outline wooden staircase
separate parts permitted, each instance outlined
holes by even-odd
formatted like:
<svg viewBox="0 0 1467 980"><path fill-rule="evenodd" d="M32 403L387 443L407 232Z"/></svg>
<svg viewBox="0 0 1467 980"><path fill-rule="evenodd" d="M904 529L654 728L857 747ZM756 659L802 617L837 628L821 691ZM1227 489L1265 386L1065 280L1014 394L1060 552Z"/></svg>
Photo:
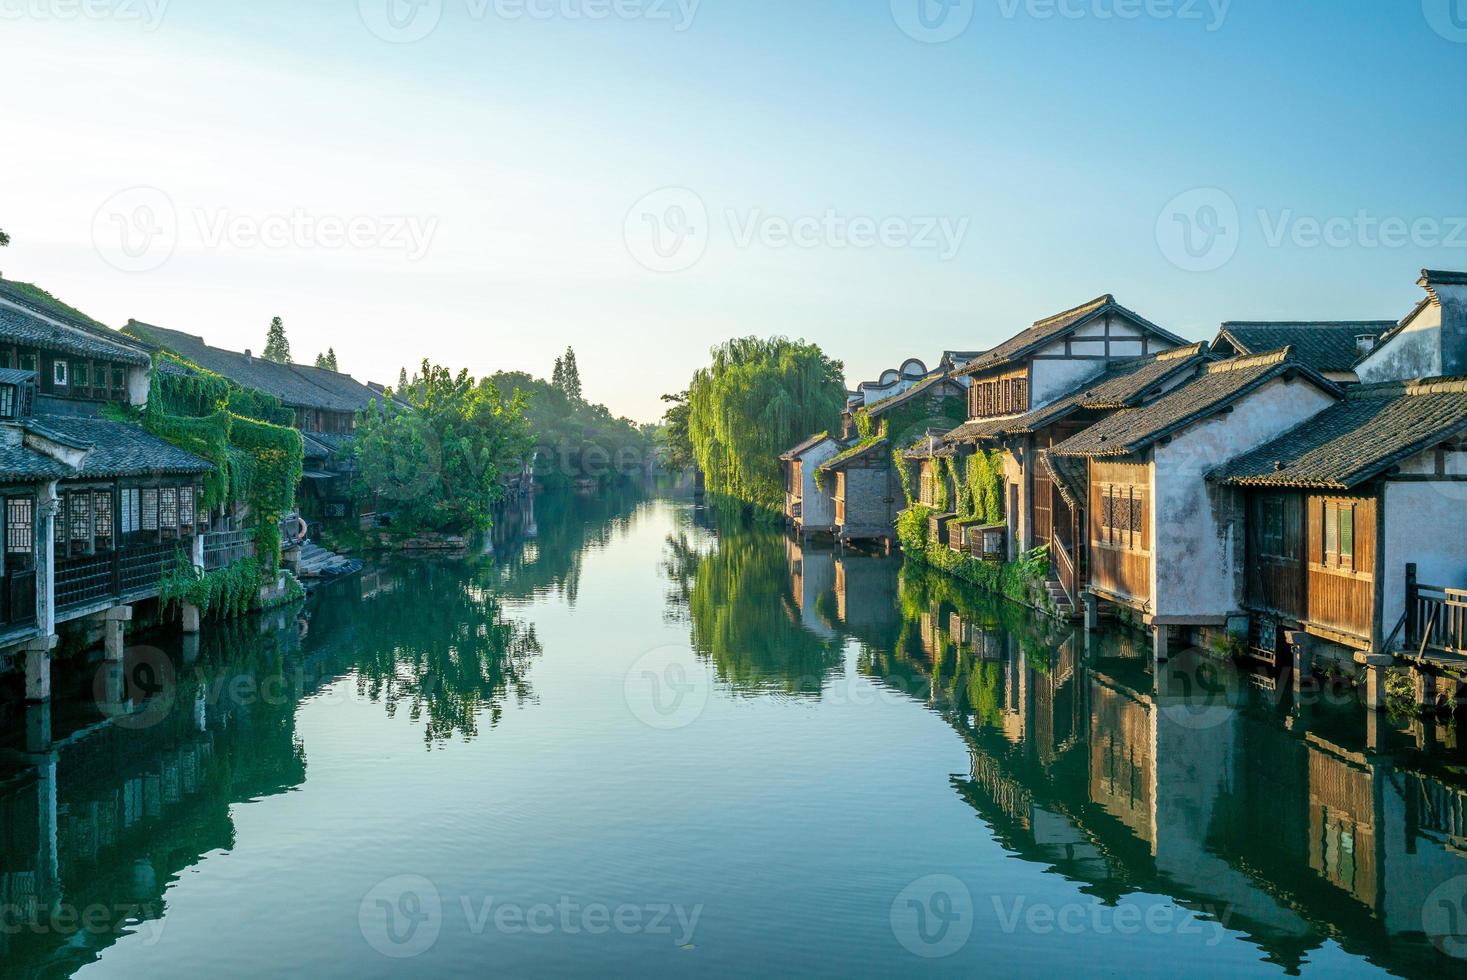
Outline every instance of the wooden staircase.
<svg viewBox="0 0 1467 980"><path fill-rule="evenodd" d="M1055 577L1051 577L1045 581L1045 587L1050 599L1061 616L1067 619L1074 619L1077 614L1076 608L1059 579Z"/></svg>

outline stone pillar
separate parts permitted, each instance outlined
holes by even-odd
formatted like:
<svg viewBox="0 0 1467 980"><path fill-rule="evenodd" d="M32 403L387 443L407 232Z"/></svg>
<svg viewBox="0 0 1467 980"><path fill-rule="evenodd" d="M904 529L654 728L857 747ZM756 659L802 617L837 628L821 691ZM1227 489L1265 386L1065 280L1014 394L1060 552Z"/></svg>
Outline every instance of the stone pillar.
<svg viewBox="0 0 1467 980"><path fill-rule="evenodd" d="M1284 631L1285 641L1289 643L1293 651L1292 681L1295 695L1304 690L1305 684L1312 684L1316 639L1303 631Z"/></svg>
<svg viewBox="0 0 1467 980"><path fill-rule="evenodd" d="M40 702L49 700L51 696L51 651L55 648L58 638L54 634L35 638L25 645L23 652L25 667L25 700L32 702Z"/></svg>
<svg viewBox="0 0 1467 980"><path fill-rule="evenodd" d="M1087 590L1082 596L1084 611L1084 628L1087 633L1097 632L1099 623L1099 600L1097 596Z"/></svg>
<svg viewBox="0 0 1467 980"><path fill-rule="evenodd" d="M1169 658L1169 626L1156 623L1153 627L1153 661L1158 664L1165 663Z"/></svg>
<svg viewBox="0 0 1467 980"><path fill-rule="evenodd" d="M204 531L200 529L192 538L191 553L191 559L192 563L196 568L203 569L205 564L204 559Z"/></svg>
<svg viewBox="0 0 1467 980"><path fill-rule="evenodd" d="M1437 679L1434 675L1419 667L1414 667L1412 671L1415 704L1421 710L1430 712L1436 710L1437 690Z"/></svg>
<svg viewBox="0 0 1467 980"><path fill-rule="evenodd" d="M182 629L185 634L197 634L201 632L201 610L197 606L187 603L181 603Z"/></svg>
<svg viewBox="0 0 1467 980"><path fill-rule="evenodd" d="M42 485L39 493L35 527L35 554L36 572L35 583L37 624L42 635L55 635L54 583L55 579L54 551L53 547L55 518L60 508L56 482L52 481Z"/></svg>
<svg viewBox="0 0 1467 980"><path fill-rule="evenodd" d="M1365 708L1374 712L1382 711L1386 708L1385 669L1394 663L1394 657L1388 654L1362 652L1355 655L1355 661L1365 666L1366 672L1364 691Z"/></svg>
<svg viewBox="0 0 1467 980"><path fill-rule="evenodd" d="M104 614L104 660L109 663L119 663L123 661L125 646L125 624L133 619L133 610L131 606L118 606L108 610Z"/></svg>
<svg viewBox="0 0 1467 980"><path fill-rule="evenodd" d="M299 574L300 569L301 551L300 547L287 548L282 553L281 558L282 566L288 569L294 574Z"/></svg>

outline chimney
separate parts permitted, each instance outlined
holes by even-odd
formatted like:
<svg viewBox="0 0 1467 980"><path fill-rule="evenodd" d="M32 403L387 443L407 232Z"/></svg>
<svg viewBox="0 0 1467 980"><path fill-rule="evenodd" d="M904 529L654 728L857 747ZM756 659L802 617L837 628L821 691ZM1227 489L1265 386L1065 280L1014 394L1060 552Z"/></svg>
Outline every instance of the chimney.
<svg viewBox="0 0 1467 980"><path fill-rule="evenodd" d="M253 361L252 352L249 348L244 351L244 355L248 361Z"/></svg>
<svg viewBox="0 0 1467 980"><path fill-rule="evenodd" d="M1363 357L1373 351L1377 343L1377 336L1374 334L1358 334L1355 339L1359 355Z"/></svg>

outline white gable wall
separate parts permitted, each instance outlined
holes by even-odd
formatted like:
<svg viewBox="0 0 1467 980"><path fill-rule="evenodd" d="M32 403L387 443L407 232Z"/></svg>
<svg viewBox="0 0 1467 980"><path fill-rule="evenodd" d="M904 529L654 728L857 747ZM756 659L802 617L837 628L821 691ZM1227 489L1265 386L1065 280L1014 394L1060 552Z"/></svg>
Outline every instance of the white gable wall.
<svg viewBox="0 0 1467 980"><path fill-rule="evenodd" d="M825 439L801 455L802 515L799 521L802 527L814 529L831 529L834 524L835 510L831 492L834 488L834 477L827 478L825 490L820 489L815 483L815 473L819 466L836 455L840 448L834 439Z"/></svg>
<svg viewBox="0 0 1467 980"><path fill-rule="evenodd" d="M1217 414L1180 432L1169 444L1153 447L1153 550L1152 577L1153 614L1163 622L1202 619L1219 622L1242 605L1243 516L1240 493L1205 480L1208 471L1280 435L1333 404L1335 399L1301 377L1290 382L1278 377L1233 403L1233 412Z"/></svg>
<svg viewBox="0 0 1467 980"><path fill-rule="evenodd" d="M1428 304L1397 334L1370 354L1357 366L1355 372L1363 383L1371 383L1441 376L1442 371L1441 342L1442 309L1434 304Z"/></svg>
<svg viewBox="0 0 1467 980"><path fill-rule="evenodd" d="M1405 599L1405 563L1414 561L1418 567L1418 581L1431 585L1458 588L1467 587L1467 481L1459 480L1387 482L1384 488L1384 529L1382 549L1383 598L1382 621L1385 632L1389 633L1403 614ZM1436 469L1436 448L1418 454L1400 465L1404 474L1433 474ZM1458 475L1467 473L1467 452L1448 452L1445 471Z"/></svg>

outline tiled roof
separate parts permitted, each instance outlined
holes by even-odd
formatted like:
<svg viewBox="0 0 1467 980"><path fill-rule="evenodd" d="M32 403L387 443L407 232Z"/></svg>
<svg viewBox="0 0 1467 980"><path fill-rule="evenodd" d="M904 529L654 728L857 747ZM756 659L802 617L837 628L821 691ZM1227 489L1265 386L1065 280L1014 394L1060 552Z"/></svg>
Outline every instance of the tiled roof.
<svg viewBox="0 0 1467 980"><path fill-rule="evenodd" d="M1377 340L1395 326L1395 321L1375 321L1266 322L1229 321L1222 325L1218 340L1228 342L1241 354L1255 354L1292 346L1296 357L1318 371L1351 371L1362 355L1356 342L1359 336L1368 334Z"/></svg>
<svg viewBox="0 0 1467 980"><path fill-rule="evenodd" d="M949 441L948 434L936 429L930 429L924 436L916 441L903 452L904 459L915 460L949 457L955 455L957 447L954 442Z"/></svg>
<svg viewBox="0 0 1467 980"><path fill-rule="evenodd" d="M1232 485L1285 486L1346 490L1374 477L1416 453L1467 429L1467 378L1365 385L1348 390L1343 401L1324 410L1293 430L1213 471L1208 478Z"/></svg>
<svg viewBox="0 0 1467 980"><path fill-rule="evenodd" d="M131 424L98 418L48 415L25 420L25 430L72 447L89 449L79 469L65 468L67 478L95 477L104 478L162 473L186 474L208 472L212 467L208 462L168 443Z"/></svg>
<svg viewBox="0 0 1467 980"><path fill-rule="evenodd" d="M36 482L64 478L72 474L71 468L47 455L24 446L0 445L0 483Z"/></svg>
<svg viewBox="0 0 1467 980"><path fill-rule="evenodd" d="M1070 393L1042 407L1009 422L1003 431L1009 433L1026 433L1040 429L1080 409L1121 409L1135 406L1156 388L1186 371L1194 370L1207 359L1208 345L1202 342L1148 357L1115 364L1099 377L1090 380Z"/></svg>
<svg viewBox="0 0 1467 980"><path fill-rule="evenodd" d="M967 421L948 432L945 437L946 441L953 443L972 443L988 438L995 438L1002 434L1022 416L1015 415L997 418L986 418Z"/></svg>
<svg viewBox="0 0 1467 980"><path fill-rule="evenodd" d="M1040 461L1050 476L1054 487L1058 490L1065 501L1076 512L1085 506L1088 482L1087 466L1083 459L1053 455L1047 449L1038 454Z"/></svg>
<svg viewBox="0 0 1467 980"><path fill-rule="evenodd" d="M1420 284L1424 287L1443 285L1459 286L1467 285L1467 271L1451 271L1423 269Z"/></svg>
<svg viewBox="0 0 1467 980"><path fill-rule="evenodd" d="M352 433L338 433L302 432L304 454L306 459L333 459L342 448L352 442L354 437Z"/></svg>
<svg viewBox="0 0 1467 980"><path fill-rule="evenodd" d="M860 442L820 465L819 469L823 471L834 471L842 468L847 464L887 445L887 440L883 437Z"/></svg>
<svg viewBox="0 0 1467 980"><path fill-rule="evenodd" d="M960 395L960 388L944 373L934 373L919 381L899 394L883 399L866 407L864 411L873 417L878 417L891 409L902 405L940 385L949 384L954 385L954 397Z"/></svg>
<svg viewBox="0 0 1467 980"><path fill-rule="evenodd" d="M1056 455L1097 457L1129 454L1218 411L1276 377L1293 372L1305 375L1325 391L1338 392L1337 388L1311 368L1293 358L1291 349L1232 359L1207 364L1196 377L1144 406L1124 409L1108 416L1052 449Z"/></svg>
<svg viewBox="0 0 1467 980"><path fill-rule="evenodd" d="M1038 321L1029 328L1003 342L959 369L958 373L967 374L999 366L1022 357L1060 337L1090 320L1110 312L1117 312L1152 331L1181 345L1186 342L1117 303L1112 295L1106 294L1078 307Z"/></svg>
<svg viewBox="0 0 1467 980"><path fill-rule="evenodd" d="M823 431L811 436L779 456L781 460L791 460L812 449L830 437L828 432Z"/></svg>
<svg viewBox="0 0 1467 980"><path fill-rule="evenodd" d="M349 376L303 365L278 363L232 351L211 347L200 337L135 321L130 321L125 330L141 339L240 384L276 396L287 406L353 412L365 407L381 396Z"/></svg>
<svg viewBox="0 0 1467 980"><path fill-rule="evenodd" d="M69 326L60 326L26 310L0 304L0 342L42 348L78 357L98 358L133 364L146 365L150 360L146 352L130 344L125 337L118 335L116 340L110 339L95 331Z"/></svg>

